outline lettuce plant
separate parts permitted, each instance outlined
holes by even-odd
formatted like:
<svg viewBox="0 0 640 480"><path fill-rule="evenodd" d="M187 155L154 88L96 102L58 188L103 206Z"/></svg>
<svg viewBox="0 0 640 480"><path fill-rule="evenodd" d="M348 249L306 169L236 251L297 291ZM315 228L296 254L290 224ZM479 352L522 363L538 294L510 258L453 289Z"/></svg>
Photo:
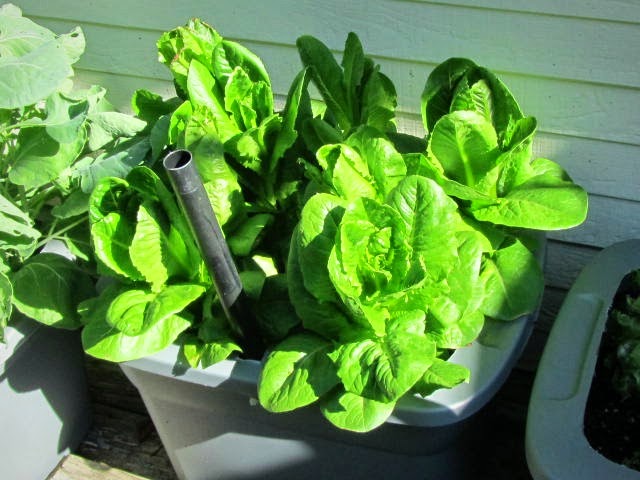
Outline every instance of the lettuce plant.
<svg viewBox="0 0 640 480"><path fill-rule="evenodd" d="M297 122L311 108L306 89L308 77L304 70L293 82L284 110L276 113L270 79L260 59L241 45L223 38L210 26L196 19L162 35L158 42L159 60L172 71L177 97L167 100L145 90L134 93L133 108L147 123L154 161L168 149L182 148L190 150L231 251L240 267L242 279L250 299L261 306L254 310L266 341L281 340L299 322L288 300L285 267L291 239L306 182L303 165L297 161ZM206 367L227 357L231 352L242 351L242 340L234 337L219 307L212 286L183 217L159 175L146 167L135 168L125 180L106 178L96 187L90 200L92 245L103 274L112 279L112 286L82 305L83 341L87 352L115 362L151 354L178 340L189 363ZM151 315L138 329L127 328L135 315ZM189 291L177 296L171 293L178 286Z"/></svg>
<svg viewBox="0 0 640 480"><path fill-rule="evenodd" d="M532 250L539 247L527 231L565 228L582 223L586 214L587 194L570 180L564 171L550 160L531 158L535 119L524 116L509 90L494 74L465 59L451 59L438 66L428 78L422 100L425 140L396 136L390 117L378 125L365 115L348 115L366 103L366 75L361 75L354 86L350 81L355 64L370 66L350 34L345 50L342 71L323 44L307 36L297 42L303 63L311 68L312 80L328 106L324 116L312 119L314 132L332 132L323 138L334 141L317 147L318 168L309 168L312 195L305 205L291 245L288 268L290 297L306 331L275 346L267 358L259 386L260 402L273 412L289 411L318 401L325 418L341 428L364 432L384 423L399 398L409 392L426 395L441 387L450 388L467 379L471 373L447 360L453 350L474 342L486 321L509 321L536 309L544 281Z"/></svg>
<svg viewBox="0 0 640 480"><path fill-rule="evenodd" d="M80 327L76 306L78 301L91 294L91 280L87 268L91 259L86 218L87 200L97 178L106 174L122 174L144 158L149 142L134 137L146 124L139 119L116 112L106 99L104 89L96 85L85 91L72 91L73 66L84 51L85 41L81 29L76 28L67 34L58 35L22 16L21 10L10 3L0 7L0 157L0 308L0 338L14 308L43 323L65 328ZM55 254L39 252L52 239L64 241L77 262Z"/></svg>
<svg viewBox="0 0 640 480"><path fill-rule="evenodd" d="M614 309L610 310L610 323L607 327L607 332L616 347L604 361L613 374L611 381L612 385L621 398L640 398L640 271L635 271L628 275L629 291Z"/></svg>
<svg viewBox="0 0 640 480"><path fill-rule="evenodd" d="M428 395L437 389L454 387L474 373L449 361L452 352L475 341L487 322L509 321L532 312L537 307L543 286L542 272L533 252L540 246L531 231L564 228L579 224L586 216L587 196L557 164L531 158L535 119L525 116L507 88L494 74L464 59L451 59L436 68L427 80L421 104L426 131L424 139L397 133L395 125L396 93L392 83L364 53L356 34L349 34L340 64L320 41L305 35L297 43L303 67L292 83L283 111L275 111L269 75L257 56L197 19L166 33L158 41L159 58L172 72L177 98L165 100L149 91L135 92L133 109L145 123L153 161L172 148L190 149L241 275L267 349L257 393L261 404L272 412L291 411L317 402L326 418L340 428L366 432L384 423L401 397L408 394ZM124 178L103 178L90 197L91 242L106 284L100 294L82 303L83 343L91 355L118 361L142 357L177 342L190 365L206 367L242 350L242 343L224 317L209 278L172 193L165 187L163 172L153 166L135 168ZM310 99L308 84L313 83L325 103L319 110Z"/></svg>

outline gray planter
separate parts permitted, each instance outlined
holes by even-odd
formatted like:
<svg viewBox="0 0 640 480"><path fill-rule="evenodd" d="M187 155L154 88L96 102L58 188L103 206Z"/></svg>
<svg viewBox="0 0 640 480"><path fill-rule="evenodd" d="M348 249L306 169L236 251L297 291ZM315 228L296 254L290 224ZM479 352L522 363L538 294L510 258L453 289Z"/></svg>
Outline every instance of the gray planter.
<svg viewBox="0 0 640 480"><path fill-rule="evenodd" d="M590 446L583 432L583 420L587 401L596 364L601 337L608 317L608 311L621 280L631 271L640 267L640 240L631 240L603 249L581 273L568 294L556 319L541 359L532 392L528 414L526 436L526 456L531 473L537 479L640 479L640 473L611 461L598 453Z"/></svg>
<svg viewBox="0 0 640 480"><path fill-rule="evenodd" d="M22 316L5 329L6 344L0 344L0 470L2 478L19 480L44 479L55 467L61 458L78 445L85 435L90 425L90 405L79 332L60 330L41 325Z"/></svg>
<svg viewBox="0 0 640 480"><path fill-rule="evenodd" d="M260 362L247 360L224 361L205 370L191 369L175 363L179 347L173 346L155 355L121 364L121 368L140 392L175 469L180 479L247 478L394 478L474 478L470 453L476 445L463 451L457 445L473 425L478 412L501 386L527 341L534 316L528 316L509 323L488 322L478 341L455 352L451 360L469 367L472 373L471 382L452 389L439 391L427 398L405 397L387 423L373 432L358 434L338 430L327 422L314 406L286 414L269 414L256 401L256 385L260 370Z"/></svg>

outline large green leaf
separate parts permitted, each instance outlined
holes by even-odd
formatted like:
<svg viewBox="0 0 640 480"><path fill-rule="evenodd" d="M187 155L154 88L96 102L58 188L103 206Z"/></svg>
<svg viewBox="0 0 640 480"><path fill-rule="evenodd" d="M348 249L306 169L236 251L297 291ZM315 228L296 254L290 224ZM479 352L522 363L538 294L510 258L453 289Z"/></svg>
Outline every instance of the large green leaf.
<svg viewBox="0 0 640 480"><path fill-rule="evenodd" d="M223 143L241 131L237 126L230 118L228 113L224 107L224 96L211 73L205 66L196 60L193 60L189 66L187 81L187 86L190 102L195 105L204 105L211 113L216 131L220 139Z"/></svg>
<svg viewBox="0 0 640 480"><path fill-rule="evenodd" d="M276 346L267 358L261 374L258 386L258 397L262 406L271 412L283 412L302 407L314 402L339 383L335 367L328 355L333 348L332 343L315 335L304 333L291 336Z"/></svg>
<svg viewBox="0 0 640 480"><path fill-rule="evenodd" d="M320 148L317 153L317 157L321 167L326 171L325 176L336 191L339 196L347 200L354 200L361 197L376 198L378 193L372 180L368 167L367 162L359 155L357 151L345 144L327 145Z"/></svg>
<svg viewBox="0 0 640 480"><path fill-rule="evenodd" d="M573 227L583 222L587 215L588 195L584 189L570 181L564 172L552 162L545 159L538 159L532 163L533 175L524 182L510 190L504 197L497 198L494 204L488 205L482 204L477 206L472 204L471 213L476 219L513 227L520 227L543 230L557 230Z"/></svg>
<svg viewBox="0 0 640 480"><path fill-rule="evenodd" d="M133 336L127 335L115 329L102 317L90 318L88 323L82 331L82 340L85 351L92 356L114 362L121 362L139 358L159 352L175 341L178 336L191 325L191 319L181 315L172 315L152 325L144 334Z"/></svg>
<svg viewBox="0 0 640 480"><path fill-rule="evenodd" d="M471 69L476 66L472 61L464 58L450 58L444 62L440 63L430 74L426 82L421 99L421 109L424 126L427 132L431 132L439 119L450 112L450 108L454 93L454 90L460 80Z"/></svg>
<svg viewBox="0 0 640 480"><path fill-rule="evenodd" d="M114 299L109 305L105 318L110 325L117 330L127 335L136 336L144 329L144 321L145 311L150 302L157 296L147 288L132 288L124 291Z"/></svg>
<svg viewBox="0 0 640 480"><path fill-rule="evenodd" d="M254 215L247 218L231 235L227 237L227 242L232 253L239 256L249 256L254 250L259 241L260 237L264 236L265 229L273 222L273 215L264 213Z"/></svg>
<svg viewBox="0 0 640 480"><path fill-rule="evenodd" d="M9 179L14 183L23 186L28 189L37 188L45 185L55 179L77 159L84 147L86 136L84 130L78 130L78 135L71 143L59 143L48 134L46 127L23 128L18 135L16 152L12 162L12 167L9 173Z"/></svg>
<svg viewBox="0 0 640 480"><path fill-rule="evenodd" d="M492 124L479 114L471 111L458 111L442 117L435 125L431 135L428 148L430 154L436 158L442 166L447 177L468 186L476 186L486 173L494 167L499 154L496 132Z"/></svg>
<svg viewBox="0 0 640 480"><path fill-rule="evenodd" d="M224 57L232 69L239 67L248 75L253 82L262 82L268 86L271 84L268 73L260 58L241 44L225 39L221 41L221 46L224 51ZM219 71L215 72L217 76Z"/></svg>
<svg viewBox="0 0 640 480"><path fill-rule="evenodd" d="M217 46L222 40L221 36L210 26L198 19L190 19L187 24L162 34L157 44L160 61L169 67L174 77L179 95L184 97L187 91L187 76L191 61L195 59L203 65L214 65L214 60L213 56Z"/></svg>
<svg viewBox="0 0 640 480"><path fill-rule="evenodd" d="M277 136L272 152L268 171L271 173L276 171L280 160L289 148L293 146L298 135L296 128L298 118L301 113L301 105L308 97L307 88L310 77L308 69L303 69L295 78L289 90L286 103L283 112L282 126Z"/></svg>
<svg viewBox="0 0 640 480"><path fill-rule="evenodd" d="M162 96L144 89L139 89L134 92L131 102L132 109L136 117L148 123L148 125L158 121L162 117L171 114L180 104L179 100L175 98L164 100Z"/></svg>
<svg viewBox="0 0 640 480"><path fill-rule="evenodd" d="M321 302L306 289L300 265L299 250L299 233L297 229L293 233L287 265L289 296L296 312L301 319L305 328L328 338L337 338L346 333L354 330L354 325L350 323L343 312L338 308L337 304L330 302Z"/></svg>
<svg viewBox="0 0 640 480"><path fill-rule="evenodd" d="M97 258L100 263L114 273L133 280L144 280L144 277L133 264L129 251L135 234L135 228L133 224L117 212L110 212L97 222L92 224L91 229L91 237L93 249Z"/></svg>
<svg viewBox="0 0 640 480"><path fill-rule="evenodd" d="M240 346L230 337L211 342L204 342L196 336L190 335L185 335L181 340L181 349L182 353L193 368L206 368L228 358L232 353L241 351Z"/></svg>
<svg viewBox="0 0 640 480"><path fill-rule="evenodd" d="M343 79L343 70L336 61L331 51L319 40L309 35L305 35L298 38L296 43L302 63L309 68L314 82L328 107L333 113L343 131L349 131L353 123L353 116L345 93Z"/></svg>
<svg viewBox="0 0 640 480"><path fill-rule="evenodd" d="M395 132L395 111L397 104L397 96L395 88L391 80L383 74L377 70L372 72L365 85L362 95L361 116L360 123L366 125L370 126L382 132Z"/></svg>
<svg viewBox="0 0 640 480"><path fill-rule="evenodd" d="M335 240L344 211L344 202L337 197L332 195L319 193L315 195L308 200L303 209L299 226L299 235L295 238L299 239L299 264L304 281L304 287L316 298L321 301L334 301L338 299L335 288L330 278L327 268L330 254L335 244Z"/></svg>
<svg viewBox="0 0 640 480"><path fill-rule="evenodd" d="M361 127L346 139L345 143L357 151L359 155L366 163L369 177L378 193L378 198L382 200L386 198L388 194L407 174L407 169L402 155L398 153L392 143L383 136L375 129L367 127Z"/></svg>
<svg viewBox="0 0 640 480"><path fill-rule="evenodd" d="M335 426L342 429L360 433L364 433L373 430L381 425L387 420L394 410L396 402L381 402L367 398L339 389L337 389L322 400L320 406L322 414Z"/></svg>
<svg viewBox="0 0 640 480"><path fill-rule="evenodd" d="M482 280L484 284L485 296L482 306L482 310L487 316L501 320L511 320L534 311L539 301L544 284L541 268L535 257L518 239L498 250L483 263Z"/></svg>
<svg viewBox="0 0 640 480"><path fill-rule="evenodd" d="M224 148L221 141L212 125L213 119L210 112L200 108L195 110L193 115L189 119L184 130L184 148L188 149L192 154L206 192L220 225L224 226L233 216L243 210L244 201L236 173L229 167L224 157Z"/></svg>
<svg viewBox="0 0 640 480"><path fill-rule="evenodd" d="M28 215L18 208L4 196L0 195L0 252L16 251L21 257L26 258L34 251L37 240L40 238L41 234L37 229L33 228L33 222Z"/></svg>
<svg viewBox="0 0 640 480"><path fill-rule="evenodd" d="M139 207L136 220L135 231L129 249L129 254L133 265L142 275L151 286L153 291L159 291L168 279L169 273L166 264L167 260L164 252L166 248L162 228L158 222L156 213L151 202L143 202Z"/></svg>
<svg viewBox="0 0 640 480"><path fill-rule="evenodd" d="M60 328L76 328L81 325L76 309L79 302L90 296L93 292L93 284L88 275L83 272L71 261L59 255L51 253L41 253L28 259L24 264L21 269L10 276L13 287L13 303L24 314L42 323Z"/></svg>
<svg viewBox="0 0 640 480"><path fill-rule="evenodd" d="M457 204L434 182L426 178L418 176L407 176L390 194L388 200L389 205L397 212L404 223L406 232L405 237L406 243L411 246L415 259L411 262L415 265L418 257L422 258L432 278L437 279L447 275L457 255L457 241L454 232L466 228L458 211Z"/></svg>
<svg viewBox="0 0 640 480"><path fill-rule="evenodd" d="M334 356L338 367L338 374L346 390L357 395L385 403L395 401L411 389L416 382L421 378L432 363L436 353L436 346L432 339L424 333L424 314L421 319L418 311L395 317L388 325L386 335L382 337L368 338L342 345Z"/></svg>
<svg viewBox="0 0 640 480"><path fill-rule="evenodd" d="M180 314L183 310L202 295L206 289L202 285L190 284L166 285L160 292L153 292L148 288L133 288L125 291L113 299L105 315L105 321L126 335L133 336L143 335L157 323L166 321L170 317Z"/></svg>
<svg viewBox="0 0 640 480"><path fill-rule="evenodd" d="M452 388L461 383L469 381L471 373L468 368L440 358L436 358L433 363L425 373L421 380L415 385L414 390L421 395L426 396L430 395L435 391L442 388Z"/></svg>
<svg viewBox="0 0 640 480"><path fill-rule="evenodd" d="M125 142L117 148L102 153L95 158L88 157L80 161L83 163L74 165L75 174L80 178L82 192L91 193L102 178L109 177L118 177L123 178L135 167L143 163L150 148L149 138L143 138L139 139L135 138Z"/></svg>
<svg viewBox="0 0 640 480"><path fill-rule="evenodd" d="M40 45L55 38L55 34L48 29L37 24L28 18L22 16L22 12L20 8L10 3L0 6L0 57L19 57L35 49Z"/></svg>
<svg viewBox="0 0 640 480"><path fill-rule="evenodd" d="M103 147L117 138L124 137L132 137L137 133L142 131L147 126L146 122L130 115L113 111L98 111L89 113L88 118L90 125L88 143L89 148L94 151Z"/></svg>
<svg viewBox="0 0 640 480"><path fill-rule="evenodd" d="M84 48L84 37L81 30L77 28L70 33L56 38L53 34L47 34L42 27L37 26L32 22L21 17L0 15L0 76L3 80L0 84L0 108L11 109L31 105L47 97L60 88L65 81L73 74L72 65Z"/></svg>

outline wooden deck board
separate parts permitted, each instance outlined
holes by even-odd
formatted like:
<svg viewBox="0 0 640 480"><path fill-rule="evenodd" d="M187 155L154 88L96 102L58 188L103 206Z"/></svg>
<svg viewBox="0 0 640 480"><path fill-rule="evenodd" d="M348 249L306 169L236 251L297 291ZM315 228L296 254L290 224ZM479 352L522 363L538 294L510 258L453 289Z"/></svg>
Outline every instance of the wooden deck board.
<svg viewBox="0 0 640 480"><path fill-rule="evenodd" d="M70 455L65 457L47 479L48 480L112 480L148 480L143 477L115 468L103 462L97 462L86 459L77 455Z"/></svg>

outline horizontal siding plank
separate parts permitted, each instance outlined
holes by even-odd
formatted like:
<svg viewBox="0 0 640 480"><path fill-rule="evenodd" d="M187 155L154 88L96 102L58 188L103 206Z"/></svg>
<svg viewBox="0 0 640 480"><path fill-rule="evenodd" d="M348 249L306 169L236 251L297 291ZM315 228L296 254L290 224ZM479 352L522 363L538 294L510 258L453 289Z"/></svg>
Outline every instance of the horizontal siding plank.
<svg viewBox="0 0 640 480"><path fill-rule="evenodd" d="M614 21L629 23L640 23L640 4L634 1L622 0L565 0L560 2L556 0L538 0L533 2L529 0L394 0L399 2L410 1L425 3L463 6L467 7L530 13Z"/></svg>
<svg viewBox="0 0 640 480"><path fill-rule="evenodd" d="M542 132L535 137L534 144L534 155L555 160L562 165L569 173L573 180L594 194L629 200L640 201L640 169L637 164L640 157L640 146L553 134Z"/></svg>
<svg viewBox="0 0 640 480"><path fill-rule="evenodd" d="M638 156L638 147L624 144L611 143L552 134L542 132L535 137L534 152L536 156L553 159L562 165L576 182L593 194L630 200L640 200L640 191L637 187L640 183L640 170L634 166ZM76 72L81 85L101 84L109 89L108 97L113 104L122 111L129 111L131 95L136 89L144 88L168 97L175 95L172 83L167 80L121 75L81 69ZM399 130L421 136L424 132L420 119L415 116L404 117L399 120Z"/></svg>
<svg viewBox="0 0 640 480"><path fill-rule="evenodd" d="M216 2L215 9L206 1L171 2L139 0L133 9L130 1L115 0L107 4L69 0L51 0L45 3L37 0L21 0L20 4L27 14L41 17L66 18L82 24L99 23L162 31L183 24L189 17L197 16L209 21L225 35L234 38L291 45L299 35L310 34L319 37L335 50L341 49L348 31L357 31L370 54L416 62L437 63L450 56L467 56L498 71L638 87L640 83L640 31L635 24L604 22L599 20L526 14L509 11L475 9L428 3L369 2L360 0L345 3L340 0L312 1L277 0L266 2L243 0Z"/></svg>
<svg viewBox="0 0 640 480"><path fill-rule="evenodd" d="M633 89L505 74L501 76L513 92L526 113L537 117L541 132L636 145L640 144L640 91ZM159 33L150 31L128 30L98 25L86 25L84 29L87 37L87 50L78 63L79 68L117 74L149 77L168 80L170 75L167 69L157 61L156 43ZM422 63L412 63L384 58L379 60L383 70L394 82L399 93L399 111L417 113L420 107L420 97L426 80L433 66ZM285 94L292 80L301 67L295 47L251 42L244 43L261 57L271 75L276 93ZM56 31L68 31L74 26L74 22L50 20L42 22Z"/></svg>
<svg viewBox="0 0 640 480"><path fill-rule="evenodd" d="M594 257L601 250L598 248L589 247L550 240L547 242L546 257L544 266L545 284L548 288L561 289L566 290L570 288L581 271Z"/></svg>
<svg viewBox="0 0 640 480"><path fill-rule="evenodd" d="M634 238L640 238L640 215L638 215L640 205L636 202L614 198L591 195L589 199L589 211L586 221L581 225L572 229L549 233L548 237L555 240L601 248L617 242Z"/></svg>

